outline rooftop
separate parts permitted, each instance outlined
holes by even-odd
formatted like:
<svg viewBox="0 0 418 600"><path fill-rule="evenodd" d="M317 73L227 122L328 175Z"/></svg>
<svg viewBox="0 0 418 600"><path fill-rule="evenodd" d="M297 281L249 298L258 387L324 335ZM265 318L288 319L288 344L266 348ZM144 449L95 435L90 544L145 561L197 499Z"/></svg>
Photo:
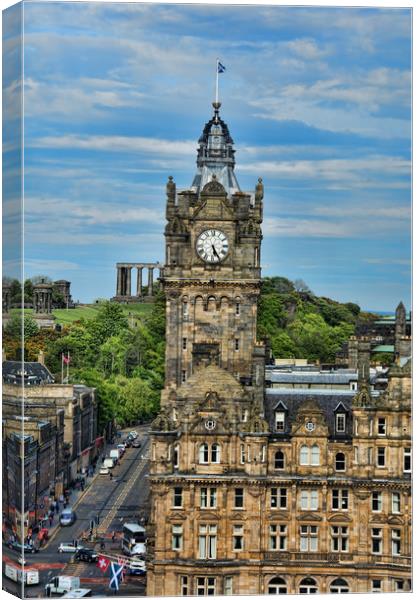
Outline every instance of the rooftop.
<svg viewBox="0 0 418 600"><path fill-rule="evenodd" d="M7 360L2 362L2 368L3 382L8 384L17 385L22 385L23 382L25 386L32 385L42 385L52 383L54 383L54 378L47 368L42 364L38 362L33 362L9 361Z"/></svg>

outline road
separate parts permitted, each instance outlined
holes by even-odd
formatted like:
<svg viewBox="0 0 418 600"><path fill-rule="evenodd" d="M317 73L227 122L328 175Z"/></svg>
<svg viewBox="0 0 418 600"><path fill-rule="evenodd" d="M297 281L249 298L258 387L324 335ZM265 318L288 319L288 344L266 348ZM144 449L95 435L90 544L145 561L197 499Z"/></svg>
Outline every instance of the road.
<svg viewBox="0 0 418 600"><path fill-rule="evenodd" d="M80 577L82 586L93 590L93 595L114 595L114 591L108 589L109 577L102 574L95 564L72 563L72 554L57 552L60 543L80 539L83 533L90 529L91 521L99 520L99 524L95 526L94 532L98 539L95 543L81 543L101 551L100 540L104 542L104 554L111 556L121 555L120 542L117 538L112 544L111 536L113 532L120 532L125 521L137 521L147 514L149 497L148 472L148 457L149 439L145 427L136 427L142 444L140 448L128 448L120 462L113 470L113 481L106 475L97 475L75 505L77 520L71 527L59 527L45 548L35 555L25 555L27 566L39 569L40 577L40 585L26 587L25 596L44 596L44 586L55 575L75 575ZM122 583L119 594L123 596L145 596L145 578L130 576ZM19 555L3 545L3 560L15 564ZM3 577L3 589L15 595L21 592L15 583Z"/></svg>

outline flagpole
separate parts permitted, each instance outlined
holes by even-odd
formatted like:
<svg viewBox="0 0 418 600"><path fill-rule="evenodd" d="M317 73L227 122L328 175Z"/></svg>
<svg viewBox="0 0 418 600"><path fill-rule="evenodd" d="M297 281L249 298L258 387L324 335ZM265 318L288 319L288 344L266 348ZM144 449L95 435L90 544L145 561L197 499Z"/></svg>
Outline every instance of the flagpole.
<svg viewBox="0 0 418 600"><path fill-rule="evenodd" d="M68 350L67 359L67 384L69 381L69 368L70 358L70 354Z"/></svg>
<svg viewBox="0 0 418 600"><path fill-rule="evenodd" d="M218 85L219 71L218 67L219 63L219 59L217 57L216 64L216 89L215 98L215 102L218 103Z"/></svg>
<svg viewBox="0 0 418 600"><path fill-rule="evenodd" d="M61 358L61 382L63 385L64 373L64 353L62 353Z"/></svg>

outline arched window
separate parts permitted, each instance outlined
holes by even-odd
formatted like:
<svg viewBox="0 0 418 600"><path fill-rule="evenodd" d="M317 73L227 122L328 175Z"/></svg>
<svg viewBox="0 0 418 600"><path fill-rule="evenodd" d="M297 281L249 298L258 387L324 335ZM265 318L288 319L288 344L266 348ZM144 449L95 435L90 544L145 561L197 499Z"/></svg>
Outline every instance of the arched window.
<svg viewBox="0 0 418 600"><path fill-rule="evenodd" d="M303 465L309 465L309 450L308 446L304 445L302 445L300 449L300 464Z"/></svg>
<svg viewBox="0 0 418 600"><path fill-rule="evenodd" d="M285 580L281 577L274 577L276 578L271 579L269 583L268 584L268 594L287 594L287 585Z"/></svg>
<svg viewBox="0 0 418 600"><path fill-rule="evenodd" d="M284 469L285 467L285 458L284 454L281 450L277 450L275 454L274 459L274 468L277 469Z"/></svg>
<svg viewBox="0 0 418 600"><path fill-rule="evenodd" d="M346 463L345 454L341 452L338 452L335 457L335 470L338 471L345 471L346 467Z"/></svg>
<svg viewBox="0 0 418 600"><path fill-rule="evenodd" d="M211 447L211 462L214 463L219 463L220 461L220 445L216 443L213 443Z"/></svg>
<svg viewBox="0 0 418 600"><path fill-rule="evenodd" d="M314 466L318 466L320 463L320 451L318 446L317 445L313 445L311 449L311 460L310 464Z"/></svg>
<svg viewBox="0 0 418 600"><path fill-rule="evenodd" d="M307 577L302 580L299 585L299 593L311 594L312 593L318 593L318 586L316 580L310 577Z"/></svg>
<svg viewBox="0 0 418 600"><path fill-rule="evenodd" d="M349 586L345 580L341 578L340 578L333 580L330 585L330 592L333 593L349 593Z"/></svg>
<svg viewBox="0 0 418 600"><path fill-rule="evenodd" d="M209 444L205 443L199 446L199 463L202 464L207 464L209 461L209 450L208 445Z"/></svg>

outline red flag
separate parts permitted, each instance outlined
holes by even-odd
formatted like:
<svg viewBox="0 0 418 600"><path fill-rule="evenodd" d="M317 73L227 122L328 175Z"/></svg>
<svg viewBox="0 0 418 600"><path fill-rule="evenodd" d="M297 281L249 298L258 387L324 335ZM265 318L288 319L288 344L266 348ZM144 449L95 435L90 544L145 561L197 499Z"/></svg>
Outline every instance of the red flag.
<svg viewBox="0 0 418 600"><path fill-rule="evenodd" d="M111 561L107 558L105 556L99 555L97 563L97 565L102 572L104 574L107 570L109 566Z"/></svg>
<svg viewBox="0 0 418 600"><path fill-rule="evenodd" d="M70 356L67 356L67 358L64 354L63 357L63 361L65 364L69 364L70 362Z"/></svg>

